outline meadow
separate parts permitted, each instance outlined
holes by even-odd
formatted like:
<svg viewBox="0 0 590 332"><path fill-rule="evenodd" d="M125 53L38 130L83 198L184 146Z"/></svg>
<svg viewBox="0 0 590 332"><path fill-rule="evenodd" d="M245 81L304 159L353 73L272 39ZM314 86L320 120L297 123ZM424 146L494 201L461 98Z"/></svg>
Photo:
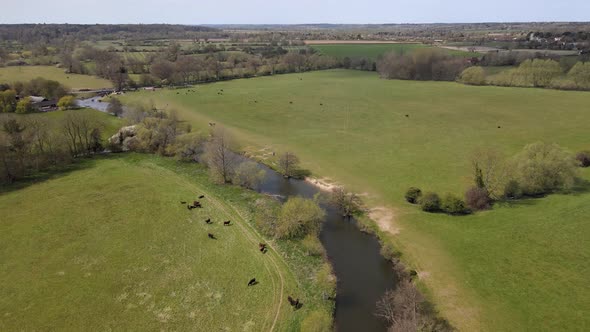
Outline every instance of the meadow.
<svg viewBox="0 0 590 332"><path fill-rule="evenodd" d="M362 44L327 44L309 45L323 54L340 58L348 57L351 58L367 58L373 60L377 60L379 56L390 52L403 53L409 53L421 48L431 47L426 45L417 43L411 44L385 44L387 43L371 44L364 43ZM441 49L454 56L465 56L467 57L476 56L480 55L464 51Z"/></svg>
<svg viewBox="0 0 590 332"><path fill-rule="evenodd" d="M590 187L583 184L569 195L559 194L507 204L498 204L492 210L465 217L455 217L421 212L404 201L404 191L412 185L424 190L461 195L471 183L470 156L475 149L483 147L498 149L509 156L536 141L554 142L574 152L590 148L588 110L590 93L535 89L467 86L455 83L380 80L375 73L343 70L325 71L241 80L197 86L192 90L167 90L129 94L125 98L128 102L153 100L158 106L177 110L180 117L193 123L195 129L206 129L208 121L224 125L240 139L245 150L255 154L261 151L292 151L298 154L304 166L319 177L327 177L367 196L367 202L372 206L382 205L391 209L395 218L388 223L388 237L403 253L403 259L420 272L420 281L445 317L461 330L573 330L590 325L590 318L584 314L590 310L590 290L586 285L590 270L587 262L590 257L590 225L585 221L590 213ZM590 169L581 173L584 180L590 180Z"/></svg>
<svg viewBox="0 0 590 332"><path fill-rule="evenodd" d="M41 77L52 80L58 81L67 87L75 90L84 89L93 89L108 88L112 87L112 83L108 80L88 75L74 74L69 74L65 73L64 69L51 66L11 66L0 68L0 83L11 83L19 81L29 81L35 78Z"/></svg>
<svg viewBox="0 0 590 332"><path fill-rule="evenodd" d="M201 166L148 155L124 154L85 160L74 165L70 171L58 173L41 181L20 184L0 191L0 211L2 218L0 225L0 295L0 330L192 330L205 331L228 330L258 331L269 330L297 330L302 319L313 310L330 310L330 301L320 302L319 296L310 290L312 280L299 280L273 247L265 255L259 252L257 243L265 241L249 223L252 215L251 203L259 197L256 193L235 187L219 186L208 181L208 171ZM190 211L180 201L191 201L204 194L203 208ZM286 300L287 294L300 297L305 306L295 312ZM254 277L260 282L249 288L247 282ZM215 233L217 240L208 239L207 233ZM224 220L232 220L232 226L222 226ZM208 225L203 221L210 217L214 224Z"/></svg>

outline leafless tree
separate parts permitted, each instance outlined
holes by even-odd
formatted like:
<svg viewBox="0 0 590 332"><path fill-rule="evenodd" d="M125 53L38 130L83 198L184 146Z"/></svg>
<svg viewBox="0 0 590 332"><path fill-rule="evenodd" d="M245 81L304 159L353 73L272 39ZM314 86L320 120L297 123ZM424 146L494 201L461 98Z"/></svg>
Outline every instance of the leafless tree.
<svg viewBox="0 0 590 332"><path fill-rule="evenodd" d="M330 202L337 207L344 217L351 217L354 213L359 212L362 208L362 201L358 195L352 192L348 192L342 187L337 187L332 190L330 197Z"/></svg>
<svg viewBox="0 0 590 332"><path fill-rule="evenodd" d="M205 145L204 159L214 176L224 183L230 183L234 172L237 161L237 157L230 149L230 138L223 128L216 128L213 132L210 140Z"/></svg>
<svg viewBox="0 0 590 332"><path fill-rule="evenodd" d="M291 152L284 152L279 158L278 165L281 172L285 177L289 178L293 176L297 170L299 165L299 160L297 156Z"/></svg>

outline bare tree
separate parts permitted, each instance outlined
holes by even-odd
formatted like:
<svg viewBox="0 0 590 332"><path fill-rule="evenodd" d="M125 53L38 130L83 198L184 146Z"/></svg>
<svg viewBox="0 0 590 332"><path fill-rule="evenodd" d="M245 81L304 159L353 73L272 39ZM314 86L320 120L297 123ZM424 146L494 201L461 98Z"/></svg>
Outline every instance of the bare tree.
<svg viewBox="0 0 590 332"><path fill-rule="evenodd" d="M358 195L352 192L348 192L342 187L337 187L332 190L330 197L330 202L337 207L342 214L342 216L350 218L353 214L359 212L362 208L362 201Z"/></svg>
<svg viewBox="0 0 590 332"><path fill-rule="evenodd" d="M421 306L424 301L423 297L413 284L408 280L402 280L395 290L389 290L377 303L377 308L376 315L386 320L390 325L390 331L398 331L402 332L415 331L419 330L425 325L421 310Z"/></svg>
<svg viewBox="0 0 590 332"><path fill-rule="evenodd" d="M220 128L214 129L214 131L210 140L205 145L204 159L214 176L224 183L230 183L232 178L237 161L237 157L230 149L230 139L224 129Z"/></svg>
<svg viewBox="0 0 590 332"><path fill-rule="evenodd" d="M294 154L290 152L286 152L279 157L278 165L281 172L285 177L289 178L293 176L297 170L299 165L299 161L298 157Z"/></svg>

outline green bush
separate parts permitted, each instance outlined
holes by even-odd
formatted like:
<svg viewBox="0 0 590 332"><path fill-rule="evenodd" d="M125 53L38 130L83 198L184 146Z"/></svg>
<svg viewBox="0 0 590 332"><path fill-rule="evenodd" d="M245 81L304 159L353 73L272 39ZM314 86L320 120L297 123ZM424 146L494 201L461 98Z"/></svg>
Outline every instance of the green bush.
<svg viewBox="0 0 590 332"><path fill-rule="evenodd" d="M420 189L415 187L412 187L408 189L405 195L405 198L409 203L416 204L418 203L422 193Z"/></svg>
<svg viewBox="0 0 590 332"><path fill-rule="evenodd" d="M324 248L318 237L314 234L308 234L301 242L306 251L307 255L312 256L320 256L324 254L325 252Z"/></svg>
<svg viewBox="0 0 590 332"><path fill-rule="evenodd" d="M466 206L465 202L459 198L451 194L448 194L443 198L441 206L443 212L452 215L462 215L470 213L470 210Z"/></svg>
<svg viewBox="0 0 590 332"><path fill-rule="evenodd" d="M522 190L518 181L514 180L510 180L505 186L504 191L504 198L509 199L517 199L522 197Z"/></svg>
<svg viewBox="0 0 590 332"><path fill-rule="evenodd" d="M459 78L459 82L470 85L484 85L486 82L486 77L485 72L483 68L478 66L470 67L466 69L461 73Z"/></svg>
<svg viewBox="0 0 590 332"><path fill-rule="evenodd" d="M382 243L382 245L380 251L381 256L382 256L386 259L393 262L397 261L401 255L401 253L400 252L396 250L394 246L388 243Z"/></svg>
<svg viewBox="0 0 590 332"><path fill-rule="evenodd" d="M440 211L440 206L441 202L440 198L437 194L432 192L428 192L421 197L420 200L421 209L424 211L429 212L435 212Z"/></svg>
<svg viewBox="0 0 590 332"><path fill-rule="evenodd" d="M574 156L556 144L549 144L540 142L528 145L516 156L512 167L513 173L513 178L517 180L521 186L522 190L525 195L535 196L549 193L558 190L566 190L570 188L574 185L577 174L577 162Z"/></svg>
<svg viewBox="0 0 590 332"><path fill-rule="evenodd" d="M315 310L302 320L300 331L311 332L328 332L332 331L332 317L330 313L320 310Z"/></svg>

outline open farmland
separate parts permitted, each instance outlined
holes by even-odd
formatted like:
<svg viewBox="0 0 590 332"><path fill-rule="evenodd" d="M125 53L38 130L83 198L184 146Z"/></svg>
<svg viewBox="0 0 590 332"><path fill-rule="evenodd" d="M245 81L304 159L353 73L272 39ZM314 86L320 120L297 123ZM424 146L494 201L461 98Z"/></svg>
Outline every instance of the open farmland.
<svg viewBox="0 0 590 332"><path fill-rule="evenodd" d="M41 77L46 79L58 81L67 87L75 90L84 89L93 89L108 88L112 86L112 83L108 80L88 75L72 74L65 73L64 69L51 66L13 66L0 68L0 83L11 83L19 81L29 81L34 78Z"/></svg>
<svg viewBox="0 0 590 332"><path fill-rule="evenodd" d="M403 195L408 186L418 186L424 190L462 194L471 181L469 155L478 147L493 147L511 156L527 144L538 141L555 142L573 151L589 148L588 93L514 88L476 87L444 82L380 81L375 73L340 70L327 71L234 81L198 86L195 93L184 90L166 90L127 95L126 100L154 100L159 106L177 109L181 117L204 129L209 120L225 125L244 141L245 149L252 151L264 147L275 151L292 150L299 155L305 166L319 176L327 176L360 192L368 192L371 205L384 205L393 209L395 217L388 225L397 234L390 237L421 276L421 280L444 315L461 330L570 330L590 325L588 318L590 291L586 285L590 273L587 261L590 257L590 224L584 221L590 212L590 188L583 184L572 195L554 195L545 198L495 206L493 210L464 217L452 217L421 212L404 202ZM590 171L582 172L583 179L590 180Z"/></svg>
<svg viewBox="0 0 590 332"><path fill-rule="evenodd" d="M1 330L198 330L202 331L229 330L261 331L266 330L297 330L303 317L318 307L319 299L311 299L308 281L297 281L281 257L272 249L263 256L258 249L258 243L263 240L248 223L252 211L249 206L258 195L235 187L218 186L211 183L205 168L192 164L178 164L172 160L152 156L129 154L85 160L75 165L71 170L36 183L23 183L17 187L6 188L0 194L0 212L3 217L0 223L0 294ZM205 195L202 209L191 211L178 202L196 199L198 195ZM287 293L303 298L305 306L294 312L286 300ZM253 276L261 283L249 288L247 283ZM223 227L224 220L232 220L233 226ZM217 240L207 239L208 232L217 235ZM213 225L204 224L205 218L212 218Z"/></svg>

